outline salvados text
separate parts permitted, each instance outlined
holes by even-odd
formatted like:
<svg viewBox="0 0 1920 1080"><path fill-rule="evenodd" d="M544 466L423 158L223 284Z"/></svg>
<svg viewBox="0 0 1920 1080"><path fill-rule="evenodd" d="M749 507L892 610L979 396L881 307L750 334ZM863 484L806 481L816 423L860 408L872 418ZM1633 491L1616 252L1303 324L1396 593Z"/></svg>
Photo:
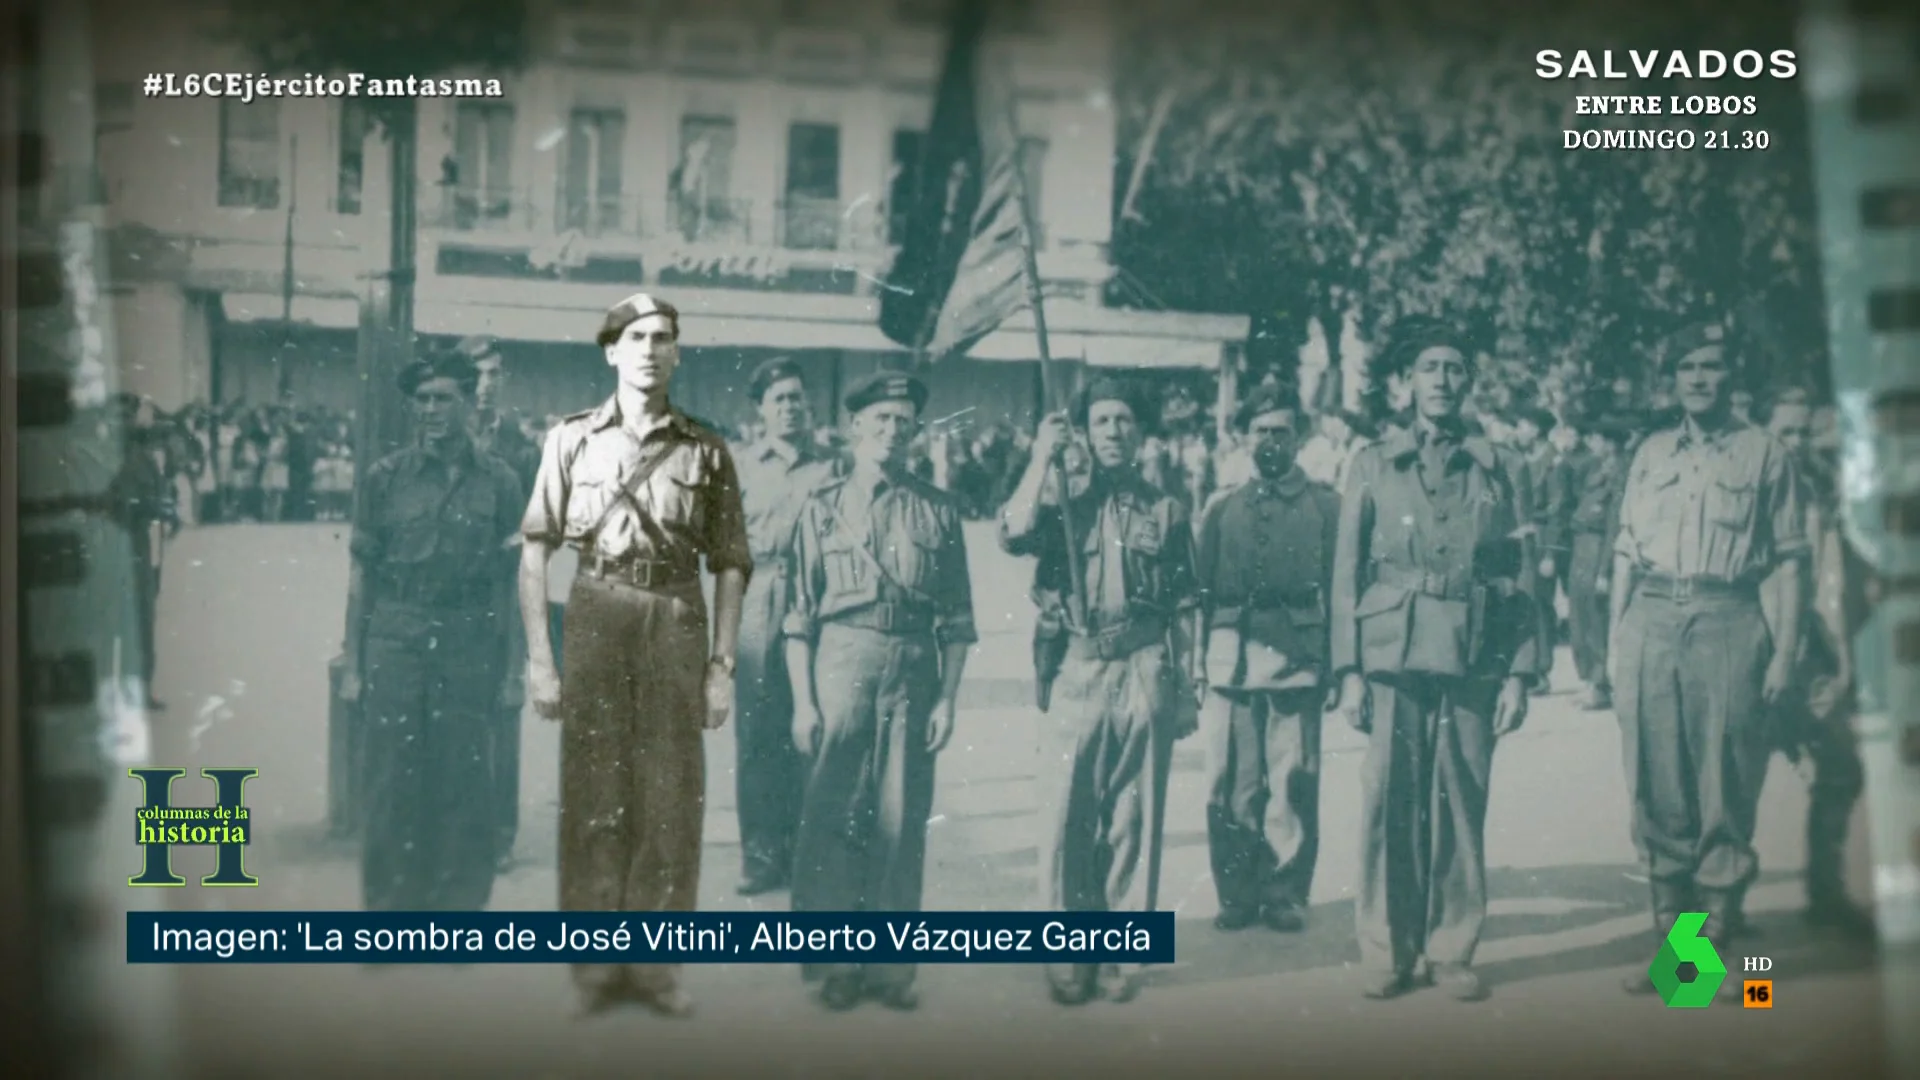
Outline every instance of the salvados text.
<svg viewBox="0 0 1920 1080"><path fill-rule="evenodd" d="M1575 52L1570 62L1562 62L1562 51L1549 49L1536 52L1536 75L1542 79L1577 78L1610 79L1718 79L1730 74L1743 79L1754 79L1767 76L1778 79L1791 79L1797 77L1797 60L1792 50L1780 49L1764 55L1756 50L1740 50L1730 57L1723 51L1707 49L1690 53L1678 50L1623 50L1629 67L1620 68L1617 50L1601 50L1597 63L1594 52L1585 49Z"/></svg>

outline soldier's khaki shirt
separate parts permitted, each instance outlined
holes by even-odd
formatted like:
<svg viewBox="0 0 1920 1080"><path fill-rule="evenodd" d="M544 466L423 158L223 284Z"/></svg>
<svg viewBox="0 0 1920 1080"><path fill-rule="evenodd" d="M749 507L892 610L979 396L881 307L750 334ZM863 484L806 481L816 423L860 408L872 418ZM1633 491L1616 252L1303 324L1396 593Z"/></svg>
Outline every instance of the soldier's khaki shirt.
<svg viewBox="0 0 1920 1080"><path fill-rule="evenodd" d="M766 565L783 557L792 540L794 528L809 497L836 478L840 463L810 445L794 447L774 439L762 439L742 449L737 457L746 526L755 563Z"/></svg>
<svg viewBox="0 0 1920 1080"><path fill-rule="evenodd" d="M641 439L623 426L617 399L612 396L596 409L564 418L546 437L541 464L521 527L525 539L552 545L567 544L603 558L653 560L697 570L702 554L711 573L734 569L750 577L753 567L739 482L730 452L719 435L676 410ZM657 456L663 460L629 501L626 491L637 469Z"/></svg>
<svg viewBox="0 0 1920 1080"><path fill-rule="evenodd" d="M879 603L928 610L934 636L943 644L971 644L977 640L968 561L960 514L952 496L904 472L864 490L853 477L835 481L814 494L801 510L788 559L788 609L783 626L784 635L811 641L822 623Z"/></svg>
<svg viewBox="0 0 1920 1080"><path fill-rule="evenodd" d="M1615 550L1649 571L1677 576L1755 582L1780 561L1804 555L1808 549L1804 487L1782 444L1764 429L1737 419L1718 431L1704 432L1686 424L1650 435L1634 454L1623 494Z"/></svg>
<svg viewBox="0 0 1920 1080"><path fill-rule="evenodd" d="M1196 578L1193 527L1184 505L1137 477L1103 474L1099 482L1074 493L1070 507L1080 552L1089 626L1075 628L1093 634L1145 617L1169 617L1198 608L1201 590ZM1003 517L1000 527L1001 547L1010 554L1038 556L1033 589L1043 611L1058 618L1073 588L1062 512L1056 498L1044 498L1030 530L1022 534L1009 533Z"/></svg>

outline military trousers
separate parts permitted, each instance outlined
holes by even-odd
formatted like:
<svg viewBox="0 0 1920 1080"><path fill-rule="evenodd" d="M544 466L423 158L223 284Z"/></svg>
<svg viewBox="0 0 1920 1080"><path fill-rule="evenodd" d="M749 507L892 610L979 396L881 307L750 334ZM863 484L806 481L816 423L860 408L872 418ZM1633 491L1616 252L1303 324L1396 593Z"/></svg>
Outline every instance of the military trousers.
<svg viewBox="0 0 1920 1080"><path fill-rule="evenodd" d="M1324 690L1316 686L1273 691L1213 691L1200 714L1208 768L1207 828L1211 867L1221 911L1255 914L1269 908L1304 908L1308 903L1319 847L1320 757ZM1275 794L1279 799L1279 813L1268 816Z"/></svg>
<svg viewBox="0 0 1920 1080"><path fill-rule="evenodd" d="M362 656L363 686L361 704L362 893L367 911L455 911L483 909L489 901L495 875L494 820L491 797L493 723L499 691L501 642L491 611L451 611L376 601L369 615Z"/></svg>
<svg viewBox="0 0 1920 1080"><path fill-rule="evenodd" d="M941 687L940 650L932 634L899 635L830 622L821 627L814 648L814 685L824 727L807 776L794 854L791 910L800 911L918 912L922 906L927 828L934 796L936 756L928 747L929 721ZM861 974L870 988L910 986L917 972L913 965L802 965L803 980Z"/></svg>
<svg viewBox="0 0 1920 1080"><path fill-rule="evenodd" d="M753 575L744 598L736 670L736 804L740 831L744 874L749 880L786 881L790 877L804 783L803 761L791 736L794 707L780 627L785 612L784 579L773 565L761 565Z"/></svg>
<svg viewBox="0 0 1920 1080"><path fill-rule="evenodd" d="M1651 593L1642 586L1628 602L1617 635L1615 710L1621 726L1624 770L1631 802L1634 833L1646 856L1648 874L1657 881L1694 885L1732 905L1759 870L1752 844L1758 800L1771 755L1770 720L1760 695L1773 640L1755 595L1696 593L1683 601ZM1711 895L1702 898L1709 912L1717 910Z"/></svg>
<svg viewBox="0 0 1920 1080"><path fill-rule="evenodd" d="M1165 802L1182 680L1164 644L1154 644L1113 660L1085 656L1070 648L1055 680L1050 709L1041 722L1039 778L1041 802L1040 906L1045 911L1152 911L1158 908L1164 837ZM1057 986L1068 990L1092 974L1084 965L1049 967L1047 978Z"/></svg>
<svg viewBox="0 0 1920 1080"><path fill-rule="evenodd" d="M1588 685L1606 687L1610 612L1609 594L1597 588L1600 577L1610 572L1611 546L1608 537L1598 531L1575 534L1567 573L1566 588L1569 605L1569 634L1578 677Z"/></svg>
<svg viewBox="0 0 1920 1080"><path fill-rule="evenodd" d="M705 781L704 739L705 675L709 653L708 616L697 582L668 595L582 574L575 579L566 608L562 656L559 864L559 908L563 911L685 912L696 908L703 834ZM577 965L573 972L575 984L585 991L659 995L679 989L679 965Z"/></svg>
<svg viewBox="0 0 1920 1080"><path fill-rule="evenodd" d="M1422 964L1471 964L1486 920L1485 825L1493 751L1492 715L1500 683L1411 673L1368 673L1371 725L1362 771L1362 856L1356 918L1362 963L1372 971L1415 975Z"/></svg>
<svg viewBox="0 0 1920 1080"><path fill-rule="evenodd" d="M1865 774L1856 736L1850 724L1856 710L1849 701L1832 716L1816 717L1808 710L1803 689L1798 686L1779 710L1783 741L1791 756L1804 760L1811 773L1806 824L1807 864L1805 883L1808 901L1815 906L1847 900L1844 869L1846 844L1854 809L1864 791Z"/></svg>

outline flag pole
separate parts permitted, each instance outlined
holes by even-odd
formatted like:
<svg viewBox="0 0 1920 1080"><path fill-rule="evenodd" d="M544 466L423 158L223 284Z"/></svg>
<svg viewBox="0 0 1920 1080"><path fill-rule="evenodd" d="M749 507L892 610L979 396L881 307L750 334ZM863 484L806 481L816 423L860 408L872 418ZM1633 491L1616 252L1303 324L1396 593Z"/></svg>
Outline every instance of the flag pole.
<svg viewBox="0 0 1920 1080"><path fill-rule="evenodd" d="M1059 380L1052 358L1036 249L1036 223L1025 171L1025 161L1017 117L1017 85L1010 60L1003 59L1004 73L1002 84L1006 89L1005 117L1009 138L1012 171L1021 220L1021 247L1027 295L1034 322L1042 381L1043 416L1050 415L1061 403ZM1086 599L1081 547L1071 512L1070 479L1062 458L1056 458L1052 466L1059 488L1058 500L1065 537L1066 557L1070 580L1066 606L1072 621L1086 628Z"/></svg>

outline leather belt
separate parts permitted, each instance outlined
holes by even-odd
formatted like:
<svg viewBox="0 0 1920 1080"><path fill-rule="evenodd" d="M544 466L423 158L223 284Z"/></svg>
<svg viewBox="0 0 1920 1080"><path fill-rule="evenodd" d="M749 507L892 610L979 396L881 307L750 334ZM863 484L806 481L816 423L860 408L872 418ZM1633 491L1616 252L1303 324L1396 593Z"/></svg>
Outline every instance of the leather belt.
<svg viewBox="0 0 1920 1080"><path fill-rule="evenodd" d="M583 553L580 564L580 572L597 579L623 584L650 591L659 591L698 582L698 573L696 569L680 563L641 559L617 559Z"/></svg>
<svg viewBox="0 0 1920 1080"><path fill-rule="evenodd" d="M1758 583L1750 579L1735 580L1703 575L1675 575L1643 570L1636 584L1636 591L1642 594L1684 604L1696 596L1724 598L1740 598L1757 597Z"/></svg>
<svg viewBox="0 0 1920 1080"><path fill-rule="evenodd" d="M1164 620L1155 618L1130 620L1092 634L1073 633L1068 642L1068 653L1076 658L1108 661L1122 659L1148 647L1162 644L1166 641L1167 625Z"/></svg>
<svg viewBox="0 0 1920 1080"><path fill-rule="evenodd" d="M828 617L823 622L860 628L895 636L921 636L933 633L935 619L934 612L926 606L883 602L870 604Z"/></svg>
<svg viewBox="0 0 1920 1080"><path fill-rule="evenodd" d="M1405 588L1430 597L1447 600L1468 601L1472 596L1473 581L1457 581L1453 575L1414 571L1389 564L1379 564L1376 569L1376 582L1394 587Z"/></svg>

